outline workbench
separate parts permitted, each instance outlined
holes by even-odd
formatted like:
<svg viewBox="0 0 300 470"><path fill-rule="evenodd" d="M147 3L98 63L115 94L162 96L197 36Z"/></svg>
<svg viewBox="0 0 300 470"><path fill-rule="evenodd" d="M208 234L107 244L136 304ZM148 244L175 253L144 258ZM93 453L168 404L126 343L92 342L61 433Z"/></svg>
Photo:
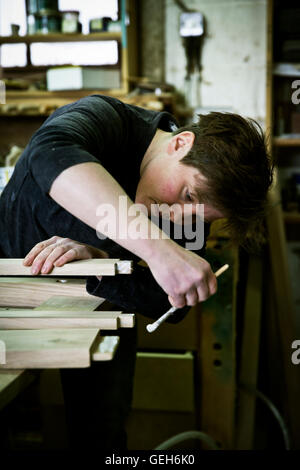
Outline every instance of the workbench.
<svg viewBox="0 0 300 470"><path fill-rule="evenodd" d="M118 328L133 328L135 320L134 314L124 314L119 311L107 310L108 304L105 300L88 294L85 288L85 279L76 278L72 276L131 274L131 262L116 260L94 260L76 261L62 267L53 269L51 275L35 277L31 275L29 267L23 266L21 259L0 259L0 410L19 394L34 379L34 369L48 369L89 367L92 361L107 361L113 358L119 342L117 332ZM105 330L116 330L116 336L105 336Z"/></svg>

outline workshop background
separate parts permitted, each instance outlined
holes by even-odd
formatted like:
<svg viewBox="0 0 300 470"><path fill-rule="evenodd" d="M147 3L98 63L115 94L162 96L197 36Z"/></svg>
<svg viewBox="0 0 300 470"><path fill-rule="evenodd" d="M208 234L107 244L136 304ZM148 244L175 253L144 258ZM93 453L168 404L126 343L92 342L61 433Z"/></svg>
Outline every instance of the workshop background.
<svg viewBox="0 0 300 470"><path fill-rule="evenodd" d="M152 336L146 332L147 319L138 315L138 347L133 406L127 425L129 449L154 449L173 436L189 431L195 432L169 444L172 448L209 449L300 449L300 302L299 285L300 263L300 90L300 7L298 2L289 0L78 0L0 0L0 192L4 188L22 151L32 134L56 108L95 92L112 95L126 102L151 109L170 111L182 125L197 120L197 114L216 110L233 112L256 119L267 132L269 149L276 163L274 184L270 196L270 209L266 221L269 239L260 252L248 253L241 248L232 246L221 223L213 223L206 257L215 266L229 262L230 268L219 280L219 294L200 306L194 307L185 319L177 325L164 325ZM7 397L0 401L0 444L14 450L64 450L67 444L63 397L57 369L45 369L34 373ZM5 291L0 297L0 304L5 308Z"/></svg>

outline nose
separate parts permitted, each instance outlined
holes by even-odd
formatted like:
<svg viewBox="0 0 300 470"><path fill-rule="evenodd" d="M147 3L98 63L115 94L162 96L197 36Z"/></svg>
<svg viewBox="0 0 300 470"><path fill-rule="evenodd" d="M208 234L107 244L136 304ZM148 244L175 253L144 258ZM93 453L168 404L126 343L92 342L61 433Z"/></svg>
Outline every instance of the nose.
<svg viewBox="0 0 300 470"><path fill-rule="evenodd" d="M182 224L187 224L185 225L191 224L194 220L197 213L197 209L195 205L193 204L177 204L175 210L170 211L170 219L173 223Z"/></svg>

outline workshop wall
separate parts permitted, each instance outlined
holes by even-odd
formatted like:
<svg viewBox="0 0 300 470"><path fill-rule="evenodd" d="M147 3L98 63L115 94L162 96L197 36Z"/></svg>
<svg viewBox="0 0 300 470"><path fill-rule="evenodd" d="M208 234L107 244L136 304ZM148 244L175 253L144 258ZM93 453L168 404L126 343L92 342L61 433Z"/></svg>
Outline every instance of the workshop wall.
<svg viewBox="0 0 300 470"><path fill-rule="evenodd" d="M152 81L164 81L165 75L165 0L141 0L139 7L140 9L140 29L139 34L141 47L139 51L140 55L140 65L141 75L147 77Z"/></svg>
<svg viewBox="0 0 300 470"><path fill-rule="evenodd" d="M179 16L182 11L176 4L174 0L166 0L165 22L166 28L166 81L176 86L178 90L186 94L188 100L192 106L216 107L250 116L264 124L266 104L265 100L266 80L266 0L185 0L185 5L190 9L198 10L204 15L206 22L206 29L202 55L202 80L199 84L197 76L192 77L190 90L187 89L185 81L185 69L186 61L184 51L179 33Z"/></svg>

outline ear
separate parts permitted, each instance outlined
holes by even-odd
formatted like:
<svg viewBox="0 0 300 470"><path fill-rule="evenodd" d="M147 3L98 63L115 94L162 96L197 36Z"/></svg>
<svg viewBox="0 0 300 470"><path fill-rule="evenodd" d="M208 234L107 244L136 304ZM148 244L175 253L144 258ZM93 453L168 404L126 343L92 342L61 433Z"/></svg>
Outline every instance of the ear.
<svg viewBox="0 0 300 470"><path fill-rule="evenodd" d="M181 158L183 158L191 149L193 145L195 137L195 134L191 131L183 131L171 137L167 147L167 153L170 155L174 154Z"/></svg>

